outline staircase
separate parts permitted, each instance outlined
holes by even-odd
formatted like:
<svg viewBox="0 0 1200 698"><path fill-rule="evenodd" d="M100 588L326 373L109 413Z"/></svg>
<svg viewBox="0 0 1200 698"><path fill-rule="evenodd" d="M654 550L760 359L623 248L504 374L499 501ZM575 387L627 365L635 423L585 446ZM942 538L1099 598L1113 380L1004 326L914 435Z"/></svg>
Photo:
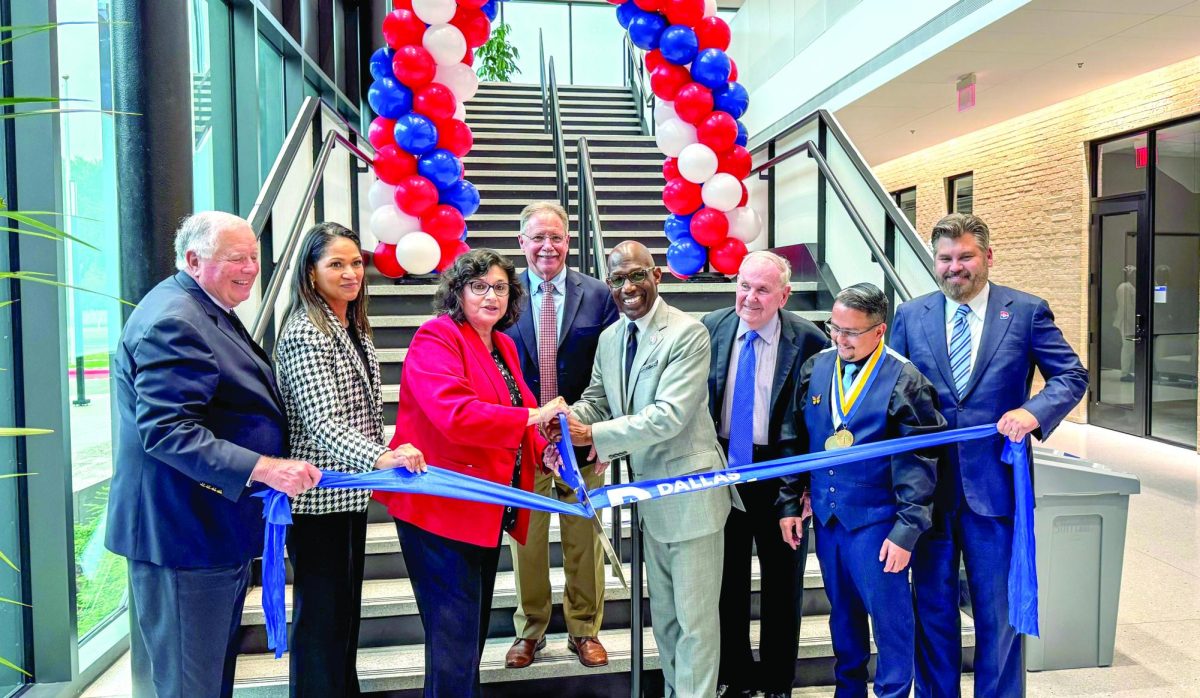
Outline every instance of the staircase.
<svg viewBox="0 0 1200 698"><path fill-rule="evenodd" d="M571 266L578 267L576 141L587 136L606 249L627 238L643 242L666 272L661 156L650 137L641 135L632 95L627 88L563 86L559 88L570 177ZM538 85L483 84L466 108L476 144L464 162L468 178L481 190L482 206L468 222L471 247L490 247L509 256L520 271L527 265L517 242L519 210L532 201L557 198L552 137L545 133ZM545 649L531 667L517 671L504 668L504 656L514 636L512 617L517 601L508 547L502 551L482 672L486 696L614 696L629 695L631 595L609 574L601 639L610 654L609 666L586 670L566 648L566 630L559 605L564 585L556 516L551 525L551 573L555 606ZM383 510L372 503L368 535L359 659L360 684L364 694L420 696L424 657L422 628L393 523ZM371 318L382 371L386 436L390 437L396 417L399 376L408 345L417 327L430 317L434 285L392 282L370 269ZM250 590L243 619L236 689L239 696L287 696L288 661L268 653L259 587ZM801 685L832 684L833 653L828 633L828 604L815 555L809 557L804 580L805 594L797 677ZM726 282L682 282L665 272L660 290L666 302L697 316L733 303L733 284ZM788 307L815 321L825 321L833 298L814 271L797 269ZM646 696L661 695L661 672L650 626L646 626L644 659ZM964 640L969 658L974 636L970 618L963 616ZM756 559L751 570L756 619L759 579ZM627 541L623 548L626 579L630 577ZM645 617L650 624L648 600L643 599ZM627 516L621 535L629 541ZM602 516L611 530L607 509Z"/></svg>

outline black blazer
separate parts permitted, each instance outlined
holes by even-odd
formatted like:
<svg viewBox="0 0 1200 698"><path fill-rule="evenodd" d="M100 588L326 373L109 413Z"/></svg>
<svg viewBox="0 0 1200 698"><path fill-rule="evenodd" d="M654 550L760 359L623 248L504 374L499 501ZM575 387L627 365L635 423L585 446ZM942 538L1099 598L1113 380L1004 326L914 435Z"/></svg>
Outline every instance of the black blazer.
<svg viewBox="0 0 1200 698"><path fill-rule="evenodd" d="M786 309L780 309L779 314L781 323L775 375L770 403L770 417L768 427L769 459L784 457L804 452L795 432L794 397L801 368L807 359L830 345L828 337L813 323ZM731 307L711 312L702 319L711 336L711 357L709 379L709 409L719 432L730 361L740 319Z"/></svg>

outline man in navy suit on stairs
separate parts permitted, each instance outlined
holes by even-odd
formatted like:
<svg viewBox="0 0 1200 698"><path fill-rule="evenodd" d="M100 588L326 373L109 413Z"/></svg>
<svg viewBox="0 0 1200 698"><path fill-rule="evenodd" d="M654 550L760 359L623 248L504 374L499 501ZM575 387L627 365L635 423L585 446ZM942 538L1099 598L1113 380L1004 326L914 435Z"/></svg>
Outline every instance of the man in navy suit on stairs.
<svg viewBox="0 0 1200 698"><path fill-rule="evenodd" d="M940 290L908 302L896 309L890 347L909 358L937 387L943 415L952 429L998 422L1000 434L1016 442L1032 434L1044 440L1086 393L1087 372L1061 333L1044 299L987 281L993 259L988 226L977 216L956 213L944 217L933 229L931 243ZM974 674L975 696L991 698L1013 698L1022 695L1024 675L1020 639L1008 622L1007 586L1013 534L1014 495L1011 469L1001 462L1002 439L949 446L939 474L933 529L921 538L913 558L913 583L917 616L916 695L954 698L960 694L961 644L959 605L959 563L964 556L975 627ZM1030 396L1034 368L1042 374L1046 384L1038 394Z"/></svg>

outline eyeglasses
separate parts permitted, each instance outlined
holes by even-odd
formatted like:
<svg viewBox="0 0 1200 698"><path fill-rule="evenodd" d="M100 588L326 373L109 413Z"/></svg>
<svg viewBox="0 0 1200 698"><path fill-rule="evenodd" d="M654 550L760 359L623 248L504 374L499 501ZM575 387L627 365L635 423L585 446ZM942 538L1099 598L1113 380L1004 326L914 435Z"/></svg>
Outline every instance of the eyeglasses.
<svg viewBox="0 0 1200 698"><path fill-rule="evenodd" d="M561 245L566 241L566 237L560 235L544 236L546 235L529 236L522 234L522 236L535 245L542 246L547 240L554 245Z"/></svg>
<svg viewBox="0 0 1200 698"><path fill-rule="evenodd" d="M849 339L855 339L869 332L883 323L877 323L869 327L862 330L852 331L841 328L829 322L827 326L831 335L837 334Z"/></svg>
<svg viewBox="0 0 1200 698"><path fill-rule="evenodd" d="M489 290L493 290L497 297L503 297L509 295L510 284L506 282L499 282L495 284L490 284L479 279L475 279L467 283L467 287L474 295L483 296L487 294Z"/></svg>
<svg viewBox="0 0 1200 698"><path fill-rule="evenodd" d="M626 274L615 274L611 275L607 278L607 282L610 287L614 289L618 289L624 286L627 281L634 284L639 284L645 282L650 275L652 271L644 269L640 269Z"/></svg>

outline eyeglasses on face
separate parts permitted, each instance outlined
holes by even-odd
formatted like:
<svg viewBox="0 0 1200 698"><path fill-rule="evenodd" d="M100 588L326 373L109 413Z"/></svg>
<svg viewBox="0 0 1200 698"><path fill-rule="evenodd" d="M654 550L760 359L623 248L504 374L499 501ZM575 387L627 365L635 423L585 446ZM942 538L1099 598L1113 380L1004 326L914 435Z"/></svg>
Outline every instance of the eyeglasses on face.
<svg viewBox="0 0 1200 698"><path fill-rule="evenodd" d="M467 287L474 295L483 296L487 294L489 290L494 291L495 295L499 297L503 297L509 295L510 284L506 282L499 282L495 284L490 284L480 279L476 279L468 282Z"/></svg>
<svg viewBox="0 0 1200 698"><path fill-rule="evenodd" d="M540 246L548 241L554 245L562 245L566 240L566 236L554 235L549 236L543 235L530 236L522 234L522 236L535 245Z"/></svg>
<svg viewBox="0 0 1200 698"><path fill-rule="evenodd" d="M827 326L831 335L836 334L849 339L855 339L871 331L883 323L876 323L867 328L860 330L848 330L828 322Z"/></svg>
<svg viewBox="0 0 1200 698"><path fill-rule="evenodd" d="M610 287L614 289L618 289L624 286L627 281L634 284L639 284L645 282L651 274L650 270L642 269L625 274L612 274L607 278L607 282Z"/></svg>

